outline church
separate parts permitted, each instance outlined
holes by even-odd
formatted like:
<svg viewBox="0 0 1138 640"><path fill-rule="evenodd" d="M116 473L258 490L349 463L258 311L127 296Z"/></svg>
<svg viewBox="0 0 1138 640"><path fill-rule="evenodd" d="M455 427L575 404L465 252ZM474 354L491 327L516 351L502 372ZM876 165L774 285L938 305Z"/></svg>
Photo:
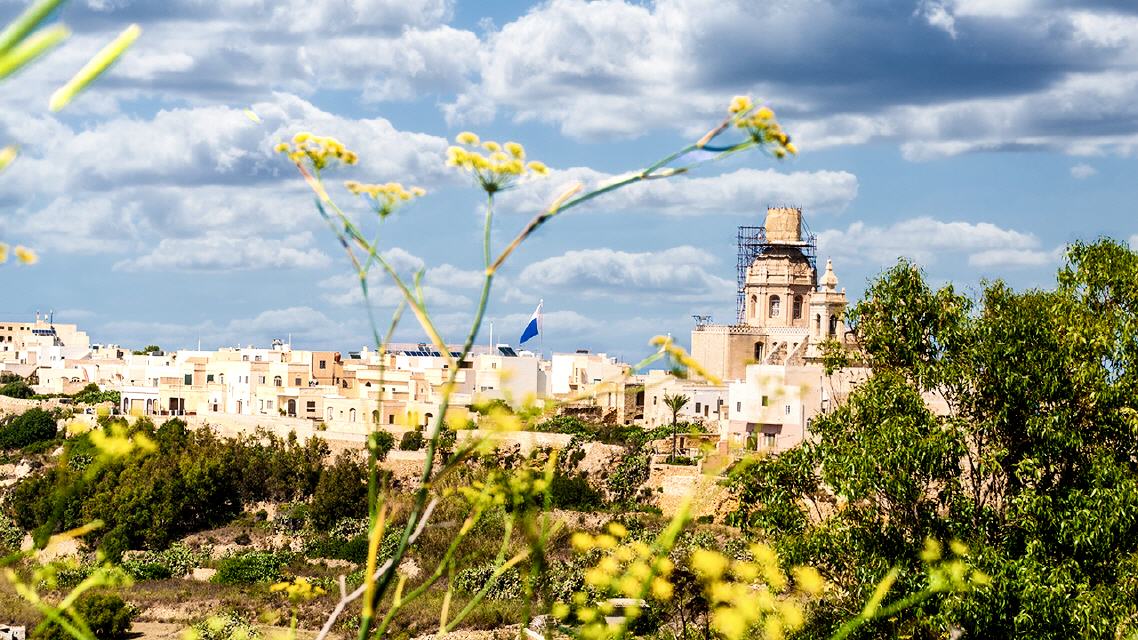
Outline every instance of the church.
<svg viewBox="0 0 1138 640"><path fill-rule="evenodd" d="M843 319L847 301L844 288L840 290L831 262L827 260L824 274L819 278L816 260L816 237L806 229L800 208L772 207L767 210L765 224L761 227L739 227L737 317L734 325L698 322L691 335L691 353L708 371L724 380L743 380L748 365L777 365L793 367L820 364L823 342L834 340L846 346L849 339Z"/></svg>

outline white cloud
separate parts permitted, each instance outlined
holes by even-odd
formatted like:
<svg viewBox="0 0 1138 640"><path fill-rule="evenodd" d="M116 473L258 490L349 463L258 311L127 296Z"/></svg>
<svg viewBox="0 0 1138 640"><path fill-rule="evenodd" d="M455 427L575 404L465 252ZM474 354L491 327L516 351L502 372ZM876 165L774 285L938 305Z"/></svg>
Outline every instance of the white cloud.
<svg viewBox="0 0 1138 640"><path fill-rule="evenodd" d="M735 289L734 282L715 274L711 268L718 262L711 254L691 246L681 246L661 251L639 253L619 251L607 248L569 251L562 255L535 262L525 267L515 281L521 289L534 292L561 291L579 298L633 300L644 303L663 303L679 301L720 301L731 298Z"/></svg>
<svg viewBox="0 0 1138 640"><path fill-rule="evenodd" d="M1072 166L1070 169L1071 176L1077 179L1085 179L1097 174L1097 170L1092 165L1085 163L1080 163Z"/></svg>
<svg viewBox="0 0 1138 640"><path fill-rule="evenodd" d="M645 211L680 216L715 214L751 214L769 205L792 204L813 212L841 212L855 199L858 191L858 180L853 174L843 171L824 171L783 173L773 169L762 170L746 168L710 177L679 177L636 184L606 195L585 206L594 210L609 211ZM504 208L525 213L536 213L545 207L571 184L580 181L591 187L612 179L613 175L582 167L552 171L549 177L535 181L502 196L501 203Z"/></svg>
<svg viewBox="0 0 1138 640"><path fill-rule="evenodd" d="M312 234L306 233L280 239L260 238L241 238L223 235L211 235L197 238L183 239L163 238L151 253L136 258L118 262L114 268L118 270L134 271L153 270L174 270L229 271L253 269L301 269L325 267L331 262L328 256L316 249L303 248L312 243Z"/></svg>
<svg viewBox="0 0 1138 640"><path fill-rule="evenodd" d="M481 272L462 269L449 264L442 264L425 270L422 286L424 297L429 308L441 307L448 308L468 306L474 304L470 297L455 290L469 290L481 286ZM324 299L333 304L343 306L359 304L363 299L359 278L353 274L338 274L322 280L318 286L325 291ZM381 268L376 266L369 272L368 281L369 298L374 306L394 308L404 299L402 293ZM383 252L384 258L400 276L402 280L410 286L416 272L424 269L425 261L398 246Z"/></svg>
<svg viewBox="0 0 1138 640"><path fill-rule="evenodd" d="M963 255L971 266L984 268L1000 266L1038 266L1055 260L1056 252L1041 248L1039 239L1032 234L1003 228L991 223L945 222L926 217L903 220L887 227L868 225L860 221L852 224L844 230L834 229L819 233L820 255L833 258L840 263L854 264L867 262L885 264L904 256L925 264L932 264L941 259L957 259Z"/></svg>
<svg viewBox="0 0 1138 640"><path fill-rule="evenodd" d="M306 306L265 310L252 317L234 319L221 324L212 320L195 323L152 322L135 320L110 322L101 326L99 333L108 340L126 345L158 344L170 350L195 347L198 340L207 349L225 346L256 344L267 346L271 339L292 336L297 348L317 348L335 345L338 349L344 344L363 343L364 337L349 326L333 320L322 312Z"/></svg>

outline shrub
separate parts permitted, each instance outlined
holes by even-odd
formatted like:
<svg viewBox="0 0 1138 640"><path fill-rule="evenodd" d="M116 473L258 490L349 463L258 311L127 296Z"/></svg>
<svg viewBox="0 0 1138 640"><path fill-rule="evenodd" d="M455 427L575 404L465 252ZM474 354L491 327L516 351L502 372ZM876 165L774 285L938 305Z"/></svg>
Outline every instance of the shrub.
<svg viewBox="0 0 1138 640"><path fill-rule="evenodd" d="M399 448L403 451L415 451L423 449L425 442L421 429L417 429L404 433L401 439Z"/></svg>
<svg viewBox="0 0 1138 640"><path fill-rule="evenodd" d="M495 570L494 563L488 563L477 566L469 567L458 572L455 578L455 589L470 594L475 594L485 587L490 580ZM492 600L520 600L523 596L523 587L519 572L512 568L501 575L488 590L485 597Z"/></svg>
<svg viewBox="0 0 1138 640"><path fill-rule="evenodd" d="M78 598L73 606L73 610L88 626L96 640L120 640L125 638L131 627L131 621L135 613L118 595L103 593L86 593ZM49 622L34 636L42 640L71 640L71 636L55 622Z"/></svg>
<svg viewBox="0 0 1138 640"><path fill-rule="evenodd" d="M193 625L190 629L193 636L199 640L258 640L261 636L260 631L253 625L246 621L234 612L230 611L209 618Z"/></svg>
<svg viewBox="0 0 1138 640"><path fill-rule="evenodd" d="M323 470L313 495L309 511L310 522L319 529L326 530L345 518L359 517L367 514L368 483L366 465L350 452L345 451L339 455L333 465Z"/></svg>
<svg viewBox="0 0 1138 640"><path fill-rule="evenodd" d="M58 431L56 421L52 414L39 408L32 408L6 422L0 429L0 448L7 449L21 448L38 442L55 439Z"/></svg>
<svg viewBox="0 0 1138 640"><path fill-rule="evenodd" d="M550 488L552 507L580 511L594 511L602 508L604 504L603 495L588 484L587 477L583 474L573 474L555 473Z"/></svg>
<svg viewBox="0 0 1138 640"><path fill-rule="evenodd" d="M26 382L20 380L3 384L0 388L0 395L14 398L25 399L33 397L36 393Z"/></svg>
<svg viewBox="0 0 1138 640"><path fill-rule="evenodd" d="M291 555L285 552L250 552L224 558L220 561L213 581L219 584L251 584L278 580L281 575L281 568L290 561Z"/></svg>
<svg viewBox="0 0 1138 640"><path fill-rule="evenodd" d="M0 557L10 554L19 550L24 536L24 531L8 516L4 514L0 514Z"/></svg>
<svg viewBox="0 0 1138 640"><path fill-rule="evenodd" d="M310 541L306 547L305 554L311 558L341 559L360 564L366 562L368 547L368 538L362 535L347 539L331 537L325 537Z"/></svg>

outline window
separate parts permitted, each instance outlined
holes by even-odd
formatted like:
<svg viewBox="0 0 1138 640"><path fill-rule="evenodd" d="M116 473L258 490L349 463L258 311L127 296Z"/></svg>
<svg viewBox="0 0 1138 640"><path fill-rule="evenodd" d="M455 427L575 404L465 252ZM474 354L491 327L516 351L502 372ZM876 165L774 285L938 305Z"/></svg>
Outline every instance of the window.
<svg viewBox="0 0 1138 640"><path fill-rule="evenodd" d="M820 314L816 314L815 325L815 331L816 333L820 333L821 329L821 318Z"/></svg>
<svg viewBox="0 0 1138 640"><path fill-rule="evenodd" d="M763 441L764 447L769 448L774 448L776 445L776 435L772 433L763 433Z"/></svg>
<svg viewBox="0 0 1138 640"><path fill-rule="evenodd" d="M768 397L764 395L762 396L761 397L761 406L765 407L768 406Z"/></svg>
<svg viewBox="0 0 1138 640"><path fill-rule="evenodd" d="M266 409L270 410L270 412L273 408L273 402L272 400L268 400L267 402L266 400Z"/></svg>
<svg viewBox="0 0 1138 640"><path fill-rule="evenodd" d="M736 405L736 410L737 412L741 412L741 402L737 402Z"/></svg>
<svg viewBox="0 0 1138 640"><path fill-rule="evenodd" d="M656 405L657 403L658 398L659 397L655 396L653 398L653 405Z"/></svg>
<svg viewBox="0 0 1138 640"><path fill-rule="evenodd" d="M262 398L260 401L259 399L259 408L260 410L264 410L265 408L265 402Z"/></svg>
<svg viewBox="0 0 1138 640"><path fill-rule="evenodd" d="M836 316L830 316L829 321L829 335L833 336L837 333L838 317Z"/></svg>
<svg viewBox="0 0 1138 640"><path fill-rule="evenodd" d="M752 295L750 301L750 314L753 319L757 314L757 308L758 304L757 297L758 296Z"/></svg>
<svg viewBox="0 0 1138 640"><path fill-rule="evenodd" d="M491 369L497 369L497 364L496 362L492 362L491 365Z"/></svg>
<svg viewBox="0 0 1138 640"><path fill-rule="evenodd" d="M324 370L322 369L326 369L326 361L324 360L320 360L319 363L319 369Z"/></svg>
<svg viewBox="0 0 1138 640"><path fill-rule="evenodd" d="M331 421L333 418L333 408L329 407L326 414L327 416L327 420Z"/></svg>
<svg viewBox="0 0 1138 640"><path fill-rule="evenodd" d="M394 424L395 419L395 415L393 414L389 414L388 417L388 424Z"/></svg>
<svg viewBox="0 0 1138 640"><path fill-rule="evenodd" d="M357 412L355 408L351 408L349 412L349 421L352 422L356 422Z"/></svg>
<svg viewBox="0 0 1138 640"><path fill-rule="evenodd" d="M780 297L776 295L772 295L769 300L769 317L778 317L780 313Z"/></svg>
<svg viewBox="0 0 1138 640"><path fill-rule="evenodd" d="M259 383L261 384L265 384L266 380L266 376L259 376Z"/></svg>
<svg viewBox="0 0 1138 640"><path fill-rule="evenodd" d="M759 363L761 363L763 356L763 350L764 344L761 342L756 342L754 345L753 355L754 353L754 360Z"/></svg>
<svg viewBox="0 0 1138 640"><path fill-rule="evenodd" d="M311 413L315 412L316 408L316 404L315 401L307 401L306 406L307 412Z"/></svg>
<svg viewBox="0 0 1138 640"><path fill-rule="evenodd" d="M786 415L790 415L792 410L792 406L790 404L786 404L788 405L785 405L785 413Z"/></svg>
<svg viewBox="0 0 1138 640"><path fill-rule="evenodd" d="M802 312L803 300L802 296L798 295L794 297L793 302L792 314L794 319L798 319L802 318Z"/></svg>
<svg viewBox="0 0 1138 640"><path fill-rule="evenodd" d="M298 386L298 387L302 385L302 380L299 376L294 379L294 386Z"/></svg>
<svg viewBox="0 0 1138 640"><path fill-rule="evenodd" d="M695 413L697 413L698 414L701 410L701 404L700 402L696 402L695 407Z"/></svg>
<svg viewBox="0 0 1138 640"><path fill-rule="evenodd" d="M349 383L347 379L344 379L341 384L342 388L346 389L349 388Z"/></svg>
<svg viewBox="0 0 1138 640"><path fill-rule="evenodd" d="M206 379L206 383L214 382L214 378L215 378L214 374L207 374Z"/></svg>
<svg viewBox="0 0 1138 640"><path fill-rule="evenodd" d="M282 377L280 376L274 376L274 386L279 387L283 386L282 385Z"/></svg>
<svg viewBox="0 0 1138 640"><path fill-rule="evenodd" d="M184 377L184 384L187 385L192 385L192 374L185 374Z"/></svg>

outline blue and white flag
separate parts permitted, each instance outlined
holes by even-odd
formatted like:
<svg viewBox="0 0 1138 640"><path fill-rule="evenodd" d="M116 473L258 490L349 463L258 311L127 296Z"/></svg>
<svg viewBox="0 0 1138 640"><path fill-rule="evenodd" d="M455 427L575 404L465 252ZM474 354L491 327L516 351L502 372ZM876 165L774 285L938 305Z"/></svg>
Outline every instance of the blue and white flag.
<svg viewBox="0 0 1138 640"><path fill-rule="evenodd" d="M543 301L539 301L539 304L532 315L519 340L519 344L523 344L528 340L540 334L542 323L542 309Z"/></svg>

